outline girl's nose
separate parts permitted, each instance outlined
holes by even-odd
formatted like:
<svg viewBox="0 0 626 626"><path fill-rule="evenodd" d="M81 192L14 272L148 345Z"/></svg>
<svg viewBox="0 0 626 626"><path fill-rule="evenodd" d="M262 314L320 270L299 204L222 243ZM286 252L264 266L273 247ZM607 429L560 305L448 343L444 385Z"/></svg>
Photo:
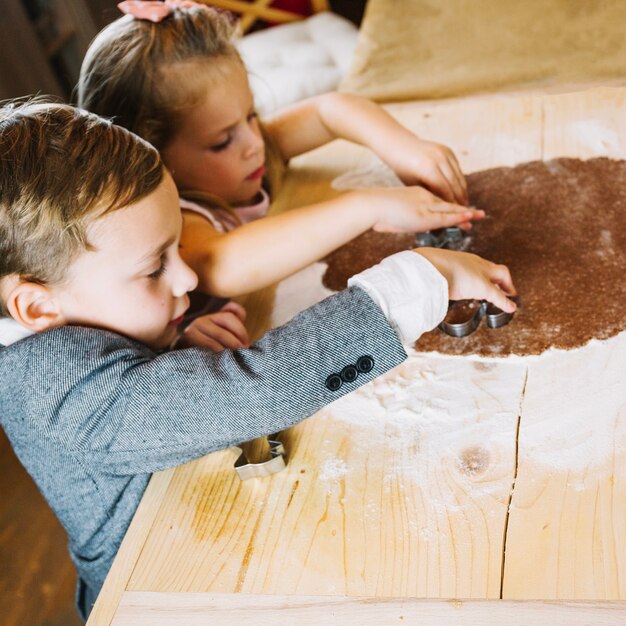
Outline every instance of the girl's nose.
<svg viewBox="0 0 626 626"><path fill-rule="evenodd" d="M262 137L260 129L257 127L248 127L246 140L245 157L249 157L254 156L264 151L264 141Z"/></svg>
<svg viewBox="0 0 626 626"><path fill-rule="evenodd" d="M172 270L172 292L175 297L181 297L187 293L194 290L197 286L198 282L198 278L194 271L183 261L181 257L177 254L177 257L173 264L174 266Z"/></svg>

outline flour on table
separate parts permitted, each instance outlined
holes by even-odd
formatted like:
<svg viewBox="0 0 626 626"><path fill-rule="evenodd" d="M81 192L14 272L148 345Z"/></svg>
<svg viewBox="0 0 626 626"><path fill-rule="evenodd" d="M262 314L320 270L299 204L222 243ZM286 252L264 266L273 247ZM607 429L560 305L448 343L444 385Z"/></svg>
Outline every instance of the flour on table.
<svg viewBox="0 0 626 626"><path fill-rule="evenodd" d="M344 460L339 458L331 459L326 461L321 465L320 472L317 479L324 481L329 480L335 480L344 476L348 471L348 467Z"/></svg>
<svg viewBox="0 0 626 626"><path fill-rule="evenodd" d="M334 293L322 285L322 278L328 266L321 262L316 262L284 280L278 285L275 296L275 301L270 322L272 329L280 326L291 320L296 314L317 303Z"/></svg>
<svg viewBox="0 0 626 626"><path fill-rule="evenodd" d="M348 171L334 179L331 184L332 188L341 191L366 188L395 187L402 187L403 183L393 171L393 170L377 158L372 158L367 165L357 168Z"/></svg>
<svg viewBox="0 0 626 626"><path fill-rule="evenodd" d="M622 143L614 132L610 130L597 120L580 120L567 125L567 131L578 138L583 144L595 154L605 156L623 156Z"/></svg>

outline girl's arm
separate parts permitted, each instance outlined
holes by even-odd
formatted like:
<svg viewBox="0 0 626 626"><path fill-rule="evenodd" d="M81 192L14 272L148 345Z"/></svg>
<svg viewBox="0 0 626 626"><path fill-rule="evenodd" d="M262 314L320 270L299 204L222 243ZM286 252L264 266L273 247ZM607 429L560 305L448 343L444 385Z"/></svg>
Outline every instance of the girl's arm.
<svg viewBox="0 0 626 626"><path fill-rule="evenodd" d="M467 189L466 182L454 153L445 146L420 139L397 121L382 108L369 100L352 94L333 92L301 101L277 112L263 121L265 127L274 140L285 159L304 153L337 138L345 139L369 148L394 170L405 184L423 184L447 201L467 204Z"/></svg>
<svg viewBox="0 0 626 626"><path fill-rule="evenodd" d="M324 256L371 228L381 231L398 232L421 231L460 224L469 229L468 220L482 217L484 212L445 202L421 187L359 190L345 193L334 199L254 221L225 234L218 233L204 217L184 210L184 226L181 241L181 255L199 276L198 290L219 297L232 297L256 290L283 279Z"/></svg>

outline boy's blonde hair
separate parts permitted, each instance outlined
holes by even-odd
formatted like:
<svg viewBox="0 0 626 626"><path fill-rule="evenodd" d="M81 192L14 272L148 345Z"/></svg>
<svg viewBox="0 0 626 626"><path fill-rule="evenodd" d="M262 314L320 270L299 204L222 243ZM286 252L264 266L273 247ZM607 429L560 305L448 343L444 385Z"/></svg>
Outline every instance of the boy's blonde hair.
<svg viewBox="0 0 626 626"><path fill-rule="evenodd" d="M93 41L82 64L78 86L78 102L81 107L106 117L146 139L160 151L166 147L180 127L181 121L186 113L201 101L207 83L200 75L191 80L171 80L172 76L167 70L176 64L206 62L208 72L212 61L225 58L244 64L235 46L236 32L229 15L207 6L199 5L173 8L171 14L158 23L125 15L104 28ZM277 150L263 133L266 145L269 192L275 191L284 166Z"/></svg>
<svg viewBox="0 0 626 626"><path fill-rule="evenodd" d="M158 152L144 140L98 116L67 105L38 101L14 102L0 106L0 279L11 275L42 284L60 284L76 255L90 248L86 230L91 222L104 214L138 201L157 188L163 177L163 168Z"/></svg>

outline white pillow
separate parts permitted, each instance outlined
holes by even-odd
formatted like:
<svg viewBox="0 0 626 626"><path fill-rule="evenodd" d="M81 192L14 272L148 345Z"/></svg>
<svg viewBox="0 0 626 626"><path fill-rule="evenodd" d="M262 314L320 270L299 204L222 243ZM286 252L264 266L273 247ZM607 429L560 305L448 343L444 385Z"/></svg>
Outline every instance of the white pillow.
<svg viewBox="0 0 626 626"><path fill-rule="evenodd" d="M355 25L338 15L328 12L323 12L301 21L277 26L242 37L237 45L249 73L251 87L258 111L262 116L299 100L318 94L335 90L350 66L357 39L357 29Z"/></svg>

